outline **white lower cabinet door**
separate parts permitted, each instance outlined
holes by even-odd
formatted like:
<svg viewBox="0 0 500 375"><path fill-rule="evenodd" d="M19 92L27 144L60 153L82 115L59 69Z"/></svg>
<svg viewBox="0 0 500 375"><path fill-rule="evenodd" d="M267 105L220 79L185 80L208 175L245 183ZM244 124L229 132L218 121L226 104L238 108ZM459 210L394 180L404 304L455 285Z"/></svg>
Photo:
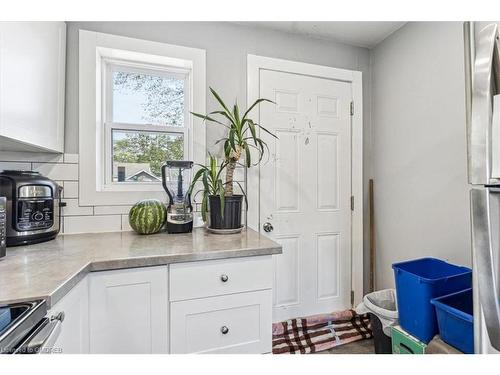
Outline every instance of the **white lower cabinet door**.
<svg viewBox="0 0 500 375"><path fill-rule="evenodd" d="M89 353L89 316L88 312L89 308L88 299L88 279L86 277L81 281L66 295L51 308L48 313L48 317L56 316L62 312L64 315L61 325L61 330L59 336L53 345L51 353L74 354L85 354Z"/></svg>
<svg viewBox="0 0 500 375"><path fill-rule="evenodd" d="M266 353L271 351L272 329L272 290L265 290L181 301L171 303L171 353L182 353Z"/></svg>
<svg viewBox="0 0 500 375"><path fill-rule="evenodd" d="M168 353L168 266L162 266L91 273L89 277L90 287L90 353L123 353L127 354Z"/></svg>

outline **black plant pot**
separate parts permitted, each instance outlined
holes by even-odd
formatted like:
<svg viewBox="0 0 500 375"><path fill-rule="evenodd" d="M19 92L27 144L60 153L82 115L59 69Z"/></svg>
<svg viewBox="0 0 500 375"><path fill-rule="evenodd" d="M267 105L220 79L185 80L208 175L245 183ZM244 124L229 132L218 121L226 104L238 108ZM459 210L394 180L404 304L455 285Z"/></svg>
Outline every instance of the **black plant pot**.
<svg viewBox="0 0 500 375"><path fill-rule="evenodd" d="M209 227L212 229L237 229L241 228L242 205L243 195L226 196L224 200L224 216L221 215L221 204L220 197L211 195L209 198L209 211L210 216Z"/></svg>

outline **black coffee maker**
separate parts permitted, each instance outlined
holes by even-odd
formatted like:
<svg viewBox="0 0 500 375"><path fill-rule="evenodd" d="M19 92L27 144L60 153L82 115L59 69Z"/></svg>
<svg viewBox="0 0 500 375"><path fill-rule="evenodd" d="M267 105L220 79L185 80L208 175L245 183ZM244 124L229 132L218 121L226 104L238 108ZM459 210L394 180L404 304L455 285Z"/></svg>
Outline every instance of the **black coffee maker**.
<svg viewBox="0 0 500 375"><path fill-rule="evenodd" d="M193 162L191 161L167 161L162 167L162 184L169 197L169 203L167 209L167 223L166 228L168 233L182 233L191 232L193 227L193 210L190 197L188 190L191 183Z"/></svg>

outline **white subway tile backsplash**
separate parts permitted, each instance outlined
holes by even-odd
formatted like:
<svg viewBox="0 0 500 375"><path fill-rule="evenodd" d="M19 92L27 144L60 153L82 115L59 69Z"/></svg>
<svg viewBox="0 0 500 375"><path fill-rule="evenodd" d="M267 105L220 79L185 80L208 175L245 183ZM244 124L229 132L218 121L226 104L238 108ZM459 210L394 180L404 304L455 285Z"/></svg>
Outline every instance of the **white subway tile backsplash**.
<svg viewBox="0 0 500 375"><path fill-rule="evenodd" d="M19 162L1 161L0 164L0 171L3 170L31 170L31 163L27 162Z"/></svg>
<svg viewBox="0 0 500 375"><path fill-rule="evenodd" d="M70 163L77 164L79 161L79 155L77 154L66 154L68 153L64 154L64 163Z"/></svg>
<svg viewBox="0 0 500 375"><path fill-rule="evenodd" d="M94 209L94 214L97 215L108 215L123 214L128 215L128 214L130 210L131 206L120 206L116 205L118 206L95 206Z"/></svg>
<svg viewBox="0 0 500 375"><path fill-rule="evenodd" d="M242 194L243 183L240 183L240 185L239 185L235 183L233 187L233 190L234 194ZM241 185L241 188L240 186Z"/></svg>
<svg viewBox="0 0 500 375"><path fill-rule="evenodd" d="M244 181L244 177L245 169L242 167L236 167L233 176L233 180L235 181L242 182Z"/></svg>
<svg viewBox="0 0 500 375"><path fill-rule="evenodd" d="M0 160L2 161L35 162L42 162L63 163L63 155L61 154L42 153L30 152L22 152L4 151L0 151Z"/></svg>
<svg viewBox="0 0 500 375"><path fill-rule="evenodd" d="M101 216L68 216L63 218L64 222L64 233L95 233L104 232L121 231L122 221L121 215L103 215Z"/></svg>
<svg viewBox="0 0 500 375"><path fill-rule="evenodd" d="M63 198L78 198L78 181L64 181L64 183Z"/></svg>
<svg viewBox="0 0 500 375"><path fill-rule="evenodd" d="M56 180L78 180L78 164L67 164L45 163L33 163L33 170L35 170L47 177Z"/></svg>
<svg viewBox="0 0 500 375"><path fill-rule="evenodd" d="M121 230L124 231L131 231L133 230L129 224L128 215L121 215Z"/></svg>
<svg viewBox="0 0 500 375"><path fill-rule="evenodd" d="M93 215L93 206L79 206L78 201L78 199L68 199L64 198L63 201L67 204L65 205L67 206L62 208L62 215L65 216L72 216L89 215Z"/></svg>
<svg viewBox="0 0 500 375"><path fill-rule="evenodd" d="M195 212L193 216L193 225L195 228L199 227L203 227L205 224L202 219L202 217L201 212Z"/></svg>
<svg viewBox="0 0 500 375"><path fill-rule="evenodd" d="M125 230L129 231L133 229L129 226L128 215L131 206L124 205L116 206L79 206L79 172L78 168L79 158L78 154L61 154L25 153L0 151L0 170L7 169L13 169L36 170L45 176L54 180L64 188L62 198L66 205L62 210L61 233L93 233ZM235 181L244 180L244 168L237 168L235 172ZM200 212L202 195L198 193L196 203L193 198L193 209ZM195 226L203 225L199 212L195 212ZM235 184L235 192L240 191ZM202 188L201 182L198 189Z"/></svg>

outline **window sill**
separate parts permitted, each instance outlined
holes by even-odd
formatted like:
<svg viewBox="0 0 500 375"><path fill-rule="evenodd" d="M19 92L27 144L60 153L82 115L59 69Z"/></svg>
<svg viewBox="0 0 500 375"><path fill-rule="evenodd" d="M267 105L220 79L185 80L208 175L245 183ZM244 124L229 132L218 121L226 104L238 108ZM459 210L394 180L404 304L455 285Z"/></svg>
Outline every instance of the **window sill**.
<svg viewBox="0 0 500 375"><path fill-rule="evenodd" d="M101 191L106 192L165 192L161 183L130 183L125 182L113 184L103 185Z"/></svg>

